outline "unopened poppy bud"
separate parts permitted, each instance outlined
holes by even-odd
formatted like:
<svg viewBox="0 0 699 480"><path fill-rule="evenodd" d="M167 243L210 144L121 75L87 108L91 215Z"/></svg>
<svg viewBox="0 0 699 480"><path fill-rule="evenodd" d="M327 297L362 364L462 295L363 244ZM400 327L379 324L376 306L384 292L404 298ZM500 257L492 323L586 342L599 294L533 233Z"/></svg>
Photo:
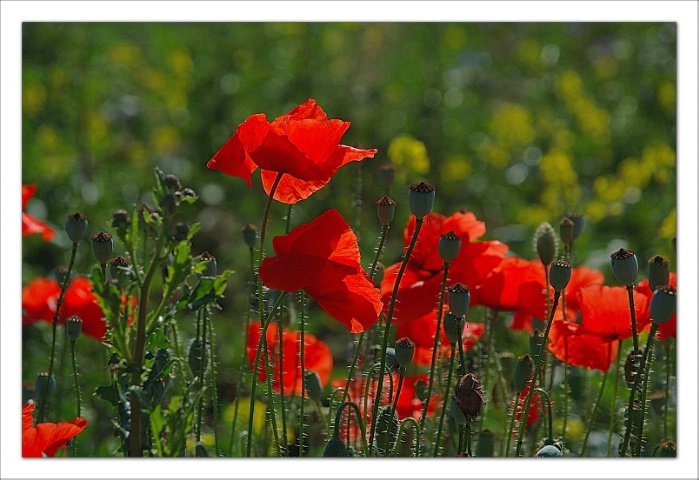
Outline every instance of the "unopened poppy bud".
<svg viewBox="0 0 699 480"><path fill-rule="evenodd" d="M571 220L574 224L573 239L577 239L580 235L584 226L584 219L582 214L578 212L568 211L565 216Z"/></svg>
<svg viewBox="0 0 699 480"><path fill-rule="evenodd" d="M407 337L402 337L396 341L395 346L395 353L396 359L401 367L405 367L410 364L415 350L415 346L414 342Z"/></svg>
<svg viewBox="0 0 699 480"><path fill-rule="evenodd" d="M383 227L388 227L394 218L395 214L395 207L396 203L391 198L385 195L376 202L377 210L377 215Z"/></svg>
<svg viewBox="0 0 699 480"><path fill-rule="evenodd" d="M78 317L74 315L69 318L66 323L66 334L70 341L75 342L79 337L81 332L82 326L82 320Z"/></svg>
<svg viewBox="0 0 699 480"><path fill-rule="evenodd" d="M559 226L559 232L562 243L569 248L572 244L574 239L575 224L571 219L567 217L563 217L560 221Z"/></svg>
<svg viewBox="0 0 699 480"><path fill-rule="evenodd" d="M461 246L461 240L459 236L452 231L446 233L441 235L438 244L438 249L440 256L445 262L449 262L453 260L458 256Z"/></svg>
<svg viewBox="0 0 699 480"><path fill-rule="evenodd" d="M572 266L567 262L563 260L557 260L552 263L550 269L550 283L556 292L561 292L568 284L570 280L572 271Z"/></svg>
<svg viewBox="0 0 699 480"><path fill-rule="evenodd" d="M189 223L183 222L178 222L175 226L175 240L180 241L186 240L189 233L190 227Z"/></svg>
<svg viewBox="0 0 699 480"><path fill-rule="evenodd" d="M629 287L634 285L638 274L638 265L637 258L634 252L627 249L622 248L610 255L611 259L611 266L614 274L619 282L623 285Z"/></svg>
<svg viewBox="0 0 699 480"><path fill-rule="evenodd" d="M322 399L323 389L320 377L318 373L311 370L305 372L304 380L304 384L307 395L308 394L309 398L315 401L319 401Z"/></svg>
<svg viewBox="0 0 699 480"><path fill-rule="evenodd" d="M208 252L204 251L200 256L200 261L207 262L205 270L201 274L202 276L215 277L217 273L217 263L215 257Z"/></svg>
<svg viewBox="0 0 699 480"><path fill-rule="evenodd" d="M665 257L657 255L650 258L648 262L648 276L649 286L652 292L658 287L662 285L669 285L669 260Z"/></svg>
<svg viewBox="0 0 699 480"><path fill-rule="evenodd" d="M468 421L461 409L458 402L454 396L452 396L450 402L450 407L449 411L457 426L458 425L464 425L468 423Z"/></svg>
<svg viewBox="0 0 699 480"><path fill-rule="evenodd" d="M432 211L435 197L435 187L432 185L425 182L419 182L421 183L411 184L409 188L409 207L410 211L417 219L421 219Z"/></svg>
<svg viewBox="0 0 699 480"><path fill-rule="evenodd" d="M653 456L664 457L676 457L676 446L675 442L671 441L664 441L658 446L657 455Z"/></svg>
<svg viewBox="0 0 699 480"><path fill-rule="evenodd" d="M476 457L494 457L495 437L493 432L487 429L480 432L477 438L476 452L475 453Z"/></svg>
<svg viewBox="0 0 699 480"><path fill-rule="evenodd" d="M395 175L396 167L393 165L388 163L383 165L379 168L380 176L386 190L390 190L391 186L392 186L395 179Z"/></svg>
<svg viewBox="0 0 699 480"><path fill-rule="evenodd" d="M112 235L105 232L100 232L95 234L91 237L94 255L98 262L103 265L106 264L112 255L113 243Z"/></svg>
<svg viewBox="0 0 699 480"><path fill-rule="evenodd" d="M662 285L655 290L650 304L650 316L654 325L660 325L668 321L676 312L676 289L669 285Z"/></svg>
<svg viewBox="0 0 699 480"><path fill-rule="evenodd" d="M383 408L379 415L376 425L376 443L380 451L383 451L388 441L388 450L392 448L394 441L397 435L399 424L397 414L390 405Z"/></svg>
<svg viewBox="0 0 699 480"><path fill-rule="evenodd" d="M200 375L206 368L208 364L208 353L201 339L195 338L190 345L188 353L188 364L192 373L196 376Z"/></svg>
<svg viewBox="0 0 699 480"><path fill-rule="evenodd" d="M347 448L340 438L336 437L332 437L328 443L327 443L323 453L323 457L349 457Z"/></svg>
<svg viewBox="0 0 699 480"><path fill-rule="evenodd" d="M125 257L121 256L117 256L110 260L109 265L111 278L117 280L119 284L125 283L129 274L128 270L129 266L129 261Z"/></svg>
<svg viewBox="0 0 699 480"><path fill-rule="evenodd" d="M181 189L181 184L179 179L176 175L172 174L166 174L163 179L163 184L172 192L174 192Z"/></svg>
<svg viewBox="0 0 699 480"><path fill-rule="evenodd" d="M549 265L555 258L557 251L557 239L554 231L552 227L548 222L544 222L536 229L534 237L535 248L540 259L544 265Z"/></svg>
<svg viewBox="0 0 699 480"><path fill-rule="evenodd" d="M428 393L428 389L427 382L421 379L420 379L415 382L414 387L417 398L422 402L426 401Z"/></svg>
<svg viewBox="0 0 699 480"><path fill-rule="evenodd" d="M482 406L486 400L482 385L478 379L472 373L468 373L460 378L455 389L455 397L462 412L468 419L472 419L478 416Z"/></svg>
<svg viewBox="0 0 699 480"><path fill-rule="evenodd" d="M178 192L173 193L169 193L163 196L161 200L161 204L163 209L166 213L171 213L175 211L179 204Z"/></svg>
<svg viewBox="0 0 699 480"><path fill-rule="evenodd" d="M530 337L529 342L529 354L535 361L542 346L544 341L544 337L542 332L536 329L535 329Z"/></svg>
<svg viewBox="0 0 699 480"><path fill-rule="evenodd" d="M254 249L258 241L257 234L257 227L252 224L247 224L241 229L242 233L243 239L250 249Z"/></svg>
<svg viewBox="0 0 699 480"><path fill-rule="evenodd" d="M637 373L638 374L640 367L640 363L641 357L640 352L636 351L631 351L628 355L625 361L624 367L624 371L625 381L628 388L632 388L634 384Z"/></svg>
<svg viewBox="0 0 699 480"><path fill-rule="evenodd" d="M453 311L449 311L444 314L444 331L445 335L451 344L456 344L461 336L463 332L463 318L459 316L454 315Z"/></svg>
<svg viewBox="0 0 699 480"><path fill-rule="evenodd" d="M37 401L39 405L44 404L46 400L50 397L55 387L55 383L56 383L54 375L49 376L48 371L44 370L37 373L35 384L35 389L36 393Z"/></svg>
<svg viewBox="0 0 699 480"><path fill-rule="evenodd" d="M457 316L465 316L468 310L470 302L470 290L467 286L460 283L456 283L447 289L448 292L447 297L450 310Z"/></svg>
<svg viewBox="0 0 699 480"><path fill-rule="evenodd" d="M113 217L110 225L114 228L126 227L130 222L129 216L127 211L123 209L118 209L113 212Z"/></svg>
<svg viewBox="0 0 699 480"><path fill-rule="evenodd" d="M387 347L386 352L386 364L392 372L398 371L400 364L396 356L395 348L391 347Z"/></svg>
<svg viewBox="0 0 699 480"><path fill-rule="evenodd" d="M535 457L562 457L561 450L556 447L557 446L551 445L545 445L536 452Z"/></svg>
<svg viewBox="0 0 699 480"><path fill-rule="evenodd" d="M88 221L85 216L81 213L76 212L68 215L65 226L66 231L70 239L74 243L79 243L85 236L88 225Z"/></svg>
<svg viewBox="0 0 699 480"><path fill-rule="evenodd" d="M514 375L514 387L516 392L520 392L525 389L531 377L534 367L534 362L531 356L527 354L518 358L515 368Z"/></svg>

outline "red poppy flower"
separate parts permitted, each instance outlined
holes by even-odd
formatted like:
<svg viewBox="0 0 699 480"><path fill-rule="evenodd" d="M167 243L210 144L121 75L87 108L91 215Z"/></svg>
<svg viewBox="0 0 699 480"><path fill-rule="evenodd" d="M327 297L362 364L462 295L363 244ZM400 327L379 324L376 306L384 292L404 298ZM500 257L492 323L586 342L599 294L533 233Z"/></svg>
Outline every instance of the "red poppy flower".
<svg viewBox="0 0 699 480"><path fill-rule="evenodd" d="M478 221L473 213L458 211L449 217L436 213L430 213L424 219L416 244L401 282L394 311L394 322L407 322L428 314L437 307L443 267L443 261L439 255L438 248L439 239L442 234L452 231L461 238L461 248L456 258L450 262L447 287L460 282L473 290L504 257L509 246L497 241L474 241L485 233L485 222ZM400 262L386 268L381 285L381 294L387 311L400 264ZM411 216L403 233L406 250L417 226L415 217ZM471 305L478 305L472 297Z"/></svg>
<svg viewBox="0 0 699 480"><path fill-rule="evenodd" d="M675 313L668 321L661 324L658 328L656 335L658 339L663 340L669 337L676 338L676 334L677 320ZM645 279L637 284L636 290L641 293L647 296L648 299L652 299L653 292L650 289L648 279ZM675 272L670 272L669 277L669 284L676 288L677 284ZM648 305L649 308L650 303Z"/></svg>
<svg viewBox="0 0 699 480"><path fill-rule="evenodd" d="M583 326L574 322L555 319L552 323L548 338L547 347L557 359L572 366L583 367L590 369L596 369L602 372L608 371L616 357L619 343L615 340L608 340L600 336L586 332Z"/></svg>
<svg viewBox="0 0 699 480"><path fill-rule="evenodd" d="M104 339L107 327L101 307L97 303L97 298L92 292L92 285L89 279L85 277L75 277L66 290L58 322L63 325L70 316L78 316L82 321L82 333L100 341ZM57 281L43 278L39 278L32 281L22 289L22 303L23 313L22 324L27 325L41 320L51 323L55 313L58 299L60 295L60 286ZM136 298L132 296L130 300L132 305L135 305ZM130 317L129 324L134 320Z"/></svg>
<svg viewBox="0 0 699 480"><path fill-rule="evenodd" d="M229 175L242 178L252 187L251 175L260 166L263 189L268 195L279 172L284 174L274 194L274 199L283 203L292 204L304 199L327 184L335 173L345 164L373 157L377 149L364 150L338 144L351 123L335 119L330 120L315 100L309 99L303 104L298 106L270 123L264 114L251 115L236 131L207 164L208 168L219 170Z"/></svg>
<svg viewBox="0 0 699 480"><path fill-rule="evenodd" d="M68 441L84 430L87 425L87 420L77 417L71 422L49 423L39 423L34 428L33 423L32 413L35 408L33 404L26 403L22 410L22 457L53 457L58 450L65 447Z"/></svg>
<svg viewBox="0 0 699 480"><path fill-rule="evenodd" d="M300 395L302 391L302 384L300 360L300 332L282 328L284 381L284 393L289 395L296 394ZM333 359L331 351L327 344L316 338L313 334L304 333L304 363L306 370L312 370L318 373L323 386L329 381L333 366ZM274 372L273 387L277 392L281 392L280 379L279 346L279 334L278 325L274 322L269 325L266 333L267 347L271 367ZM247 354L250 367L254 367L256 350L261 338L261 322L252 322L249 327L248 334ZM266 382L266 372L261 358L258 375L259 381Z"/></svg>
<svg viewBox="0 0 699 480"><path fill-rule="evenodd" d="M49 241L53 238L55 231L45 223L30 215L24 212L24 210L29 200L35 193L37 186L35 185L22 185L22 235L28 235L41 234L44 241Z"/></svg>
<svg viewBox="0 0 699 480"><path fill-rule="evenodd" d="M580 289L578 293L578 300L580 308L582 327L584 333L596 335L607 341L627 339L632 336L632 329L629 311L628 293L625 287L619 286L612 287L595 284ZM637 332L639 332L649 325L650 321L648 310L649 306L649 297L635 290L633 293Z"/></svg>
<svg viewBox="0 0 699 480"><path fill-rule="evenodd" d="M330 209L311 222L296 227L288 234L274 237L273 242L276 257L266 257L258 270L262 282L269 288L291 292L303 289L325 311L348 328L351 333L362 332L376 322L382 307L379 293L360 264L360 255L356 236L344 219L335 209Z"/></svg>
<svg viewBox="0 0 699 480"><path fill-rule="evenodd" d="M532 395L530 406L526 422L526 429L531 427L540 419L540 408L539 404L541 400L539 393L535 391ZM531 385L527 385L520 393L517 403L515 413L515 420L518 426L525 404L526 399ZM513 436L517 436L516 432L513 432Z"/></svg>

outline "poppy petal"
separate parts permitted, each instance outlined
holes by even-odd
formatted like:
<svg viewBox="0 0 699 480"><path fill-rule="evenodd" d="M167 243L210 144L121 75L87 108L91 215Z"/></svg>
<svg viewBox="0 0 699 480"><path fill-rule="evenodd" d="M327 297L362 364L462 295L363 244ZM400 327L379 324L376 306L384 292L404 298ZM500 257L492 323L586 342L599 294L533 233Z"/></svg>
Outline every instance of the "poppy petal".
<svg viewBox="0 0 699 480"><path fill-rule="evenodd" d="M602 372L608 371L617 354L618 344L616 340L608 341L597 335L584 333L584 329L576 323L559 320L555 320L552 324L549 334L547 346L548 350L552 352L557 359L572 366L583 367L590 369L596 369Z"/></svg>

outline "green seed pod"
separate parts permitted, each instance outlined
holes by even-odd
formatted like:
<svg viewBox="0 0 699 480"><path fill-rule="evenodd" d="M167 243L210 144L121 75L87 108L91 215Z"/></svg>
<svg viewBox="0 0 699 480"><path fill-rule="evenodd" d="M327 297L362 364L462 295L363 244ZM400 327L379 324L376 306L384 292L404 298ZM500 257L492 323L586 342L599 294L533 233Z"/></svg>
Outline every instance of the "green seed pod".
<svg viewBox="0 0 699 480"><path fill-rule="evenodd" d="M655 325L660 325L668 321L676 312L676 289L669 285L662 285L655 290L650 304L650 317Z"/></svg>
<svg viewBox="0 0 699 480"><path fill-rule="evenodd" d="M543 222L536 230L534 236L535 249L540 259L544 265L549 265L555 258L557 251L557 239L554 231L552 227L548 222Z"/></svg>
<svg viewBox="0 0 699 480"><path fill-rule="evenodd" d="M553 445L546 445L539 449L535 455L535 457L562 457L561 451Z"/></svg>
<svg viewBox="0 0 699 480"><path fill-rule="evenodd" d="M550 269L550 283L556 292L561 292L568 284L570 280L572 272L572 266L567 262L563 260L557 260L552 263Z"/></svg>
<svg viewBox="0 0 699 480"><path fill-rule="evenodd" d="M105 265L112 256L113 242L112 235L105 232L100 232L95 234L91 237L94 255L100 265Z"/></svg>
<svg viewBox="0 0 699 480"><path fill-rule="evenodd" d="M432 211L435 197L435 187L432 185L425 182L421 182L418 184L411 184L409 188L409 207L410 211L417 219L421 219Z"/></svg>
<svg viewBox="0 0 699 480"><path fill-rule="evenodd" d="M470 291L468 287L460 283L456 283L447 289L447 299L450 310L458 317L466 315L470 304Z"/></svg>
<svg viewBox="0 0 699 480"><path fill-rule="evenodd" d="M172 192L174 192L181 189L181 184L179 179L176 175L172 174L168 174L163 177L163 183L166 188Z"/></svg>
<svg viewBox="0 0 699 480"><path fill-rule="evenodd" d="M445 262L450 262L458 256L461 246L461 240L459 236L452 231L446 233L441 235L438 244L438 250L441 257Z"/></svg>
<svg viewBox="0 0 699 480"><path fill-rule="evenodd" d="M444 325L444 331L445 335L451 344L456 344L461 336L463 332L463 325L464 327L463 317L457 317L453 312L449 311L445 313L443 321Z"/></svg>
<svg viewBox="0 0 699 480"><path fill-rule="evenodd" d="M258 235L257 237L258 232L256 226L252 224L247 224L241 228L243 239L246 244L250 249L254 249L258 241Z"/></svg>
<svg viewBox="0 0 699 480"><path fill-rule="evenodd" d="M66 334L71 342L75 342L79 337L81 332L82 326L82 321L79 317L75 316L71 316L66 323Z"/></svg>
<svg viewBox="0 0 699 480"><path fill-rule="evenodd" d="M395 214L396 207L396 203L391 198L385 195L376 202L377 211L377 215L383 227L388 227L394 218Z"/></svg>
<svg viewBox="0 0 699 480"><path fill-rule="evenodd" d="M571 212L567 212L565 216L571 220L574 224L573 239L577 239L580 235L584 226L584 219L582 214L574 211L569 211Z"/></svg>
<svg viewBox="0 0 699 480"><path fill-rule="evenodd" d="M395 346L395 353L396 359L401 367L405 367L410 364L415 350L415 346L414 342L407 337L402 337L396 341Z"/></svg>
<svg viewBox="0 0 699 480"><path fill-rule="evenodd" d="M66 231L70 239L74 243L79 243L84 237L86 233L88 225L88 221L85 216L81 213L76 212L72 214L68 215L65 226Z"/></svg>
<svg viewBox="0 0 699 480"><path fill-rule="evenodd" d="M199 257L202 262L207 262L205 270L199 275L209 277L215 277L217 273L217 265L216 258L208 252L204 251Z"/></svg>
<svg viewBox="0 0 699 480"><path fill-rule="evenodd" d="M116 280L120 285L124 285L128 281L129 273L129 263L126 258L121 256L117 256L110 260L109 265L111 278Z"/></svg>
<svg viewBox="0 0 699 480"><path fill-rule="evenodd" d="M379 169L380 176L385 188L388 191L394 183L396 167L391 164L383 164Z"/></svg>
<svg viewBox="0 0 699 480"><path fill-rule="evenodd" d="M399 426L397 414L394 412L392 406L386 406L381 411L377 420L376 427L376 444L378 447L380 452L383 452L388 441L388 450L391 450L396 437Z"/></svg>
<svg viewBox="0 0 699 480"><path fill-rule="evenodd" d="M514 379L515 392L520 392L525 389L531 377L534 367L534 362L532 357L528 354L519 357L515 366Z"/></svg>
<svg viewBox="0 0 699 480"><path fill-rule="evenodd" d="M386 366L388 366L390 370L394 372L399 370L400 365L396 355L395 348L391 347L387 347L386 352Z"/></svg>
<svg viewBox="0 0 699 480"><path fill-rule="evenodd" d="M563 217L559 223L559 232L562 243L569 248L570 248L574 240L574 234L575 224L571 219L567 217Z"/></svg>
<svg viewBox="0 0 699 480"><path fill-rule="evenodd" d="M305 372L304 380L304 384L307 395L308 394L309 398L315 401L321 401L323 394L323 388L319 374L317 372L310 370Z"/></svg>
<svg viewBox="0 0 699 480"><path fill-rule="evenodd" d="M660 285L669 285L669 260L663 256L657 255L650 258L648 262L648 280L651 291L655 291Z"/></svg>
<svg viewBox="0 0 699 480"><path fill-rule="evenodd" d="M612 269L618 281L623 285L629 287L634 285L638 274L638 265L637 258L633 251L622 248L610 255Z"/></svg>
<svg viewBox="0 0 699 480"><path fill-rule="evenodd" d="M193 375L197 376L201 374L203 370L205 370L208 364L208 353L201 339L195 338L190 345L188 353L188 364Z"/></svg>
<svg viewBox="0 0 699 480"><path fill-rule="evenodd" d="M323 457L349 457L348 453L347 448L340 438L336 437L332 437L326 445L325 449L323 453Z"/></svg>
<svg viewBox="0 0 699 480"><path fill-rule="evenodd" d="M478 434L477 440L476 451L475 453L476 457L494 457L495 440L495 436L493 432L487 429L485 429Z"/></svg>

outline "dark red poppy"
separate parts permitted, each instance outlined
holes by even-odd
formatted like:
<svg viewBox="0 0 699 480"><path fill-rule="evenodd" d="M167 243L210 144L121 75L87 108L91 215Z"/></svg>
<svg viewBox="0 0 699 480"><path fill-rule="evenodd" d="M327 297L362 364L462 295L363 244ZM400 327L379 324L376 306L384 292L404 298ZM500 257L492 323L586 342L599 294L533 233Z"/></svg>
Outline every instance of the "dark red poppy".
<svg viewBox="0 0 699 480"><path fill-rule="evenodd" d="M335 209L330 209L311 222L296 227L289 234L275 237L272 243L277 256L265 258L259 269L259 275L265 285L270 288L290 292L302 289L324 310L331 316L346 326L351 333L361 332L377 322L382 306L379 293L360 264L360 254L356 236L344 219Z"/></svg>
<svg viewBox="0 0 699 480"><path fill-rule="evenodd" d="M76 436L86 428L87 424L87 420L77 416L72 422L48 423L39 423L34 427L32 413L35 409L35 405L27 403L22 410L22 457L53 457L60 449L65 447L69 440Z"/></svg>
<svg viewBox="0 0 699 480"><path fill-rule="evenodd" d="M539 419L541 415L540 412L540 405L541 399L539 393L535 391L532 395L530 406L526 422L526 428L529 428L535 424ZM515 420L518 425L525 405L526 398L530 389L530 385L527 385L520 393L518 398L515 413ZM515 431L512 435L516 435Z"/></svg>
<svg viewBox="0 0 699 480"><path fill-rule="evenodd" d="M669 337L676 338L677 319L675 313L668 321L661 324L658 328L656 335L657 339L664 340ZM651 300L653 293L650 289L648 279L645 279L637 284L636 290L644 295ZM674 287L677 288L676 273L674 272L670 272L669 277L669 284Z"/></svg>
<svg viewBox="0 0 699 480"><path fill-rule="evenodd" d="M283 354L282 362L284 370L284 393L290 395L302 393L302 384L300 358L300 332L282 328ZM317 372L323 385L328 384L333 367L333 359L331 351L327 345L312 334L304 333L304 365L306 369ZM280 377L279 346L279 326L275 323L271 323L267 329L266 336L268 353L270 360L270 365L274 374L272 385L277 392L281 392ZM249 327L248 334L247 354L250 367L254 368L256 350L261 338L261 322L252 322ZM257 377L262 382L266 381L266 373L262 357Z"/></svg>
<svg viewBox="0 0 699 480"><path fill-rule="evenodd" d="M484 222L478 221L473 213L458 211L449 217L436 213L430 213L424 219L416 244L401 282L394 311L394 323L407 322L428 314L437 307L442 278L443 261L439 255L438 248L439 239L442 234L452 231L461 238L461 246L458 256L450 263L447 287L459 282L472 290L500 263L508 249L507 245L497 241L475 241L486 232ZM381 285L382 298L387 311L400 265L400 262L386 268ZM407 248L416 228L416 218L411 216L403 233L405 248ZM478 305L472 297L471 305Z"/></svg>
<svg viewBox="0 0 699 480"><path fill-rule="evenodd" d="M45 223L39 220L33 216L26 213L24 210L29 200L34 194L38 186L31 184L33 185L22 185L22 235L28 235L41 234L44 241L49 241L53 238L55 231Z"/></svg>
<svg viewBox="0 0 699 480"><path fill-rule="evenodd" d="M571 321L565 321L556 318L552 323L548 338L547 347L557 359L572 366L583 367L590 369L596 369L602 372L608 371L617 355L618 341L614 340L608 340L598 335L587 333L581 325Z"/></svg>
<svg viewBox="0 0 699 480"><path fill-rule="evenodd" d="M365 150L339 144L340 140L350 126L349 122L329 118L315 100L309 99L304 103L269 123L263 113L253 115L243 122L229 139L211 159L207 164L208 167L245 180L252 187L251 175L260 166L263 189L268 195L279 172L284 174L274 194L274 199L283 203L292 204L304 199L327 184L335 173L345 164L373 157L377 153L376 149Z"/></svg>
<svg viewBox="0 0 699 480"><path fill-rule="evenodd" d="M597 335L606 341L627 339L632 336L632 329L629 310L628 294L626 288L621 286L605 286L594 283L579 290L578 295L583 333ZM637 328L639 333L650 324L649 311L649 297L635 290L633 294Z"/></svg>

